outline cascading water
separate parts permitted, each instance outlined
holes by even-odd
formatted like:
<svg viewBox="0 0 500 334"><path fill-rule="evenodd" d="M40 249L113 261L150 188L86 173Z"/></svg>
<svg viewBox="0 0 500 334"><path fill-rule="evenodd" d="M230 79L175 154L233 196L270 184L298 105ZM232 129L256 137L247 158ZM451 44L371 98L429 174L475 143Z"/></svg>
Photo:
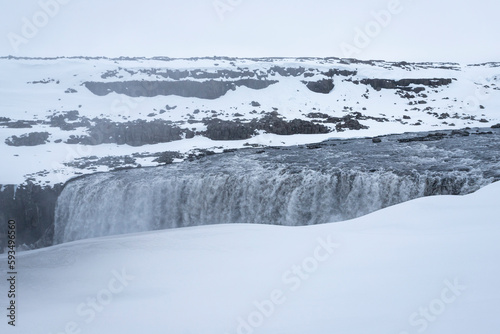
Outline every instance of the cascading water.
<svg viewBox="0 0 500 334"><path fill-rule="evenodd" d="M327 142L320 149L308 149L301 147L259 150L251 149L207 157L197 161L153 168L137 169L91 175L69 182L59 197L56 212L54 244L87 238L118 234L197 225L232 223L253 223L287 225L309 225L344 220L360 216L388 206L419 197L443 194L464 194L472 192L500 177L499 153L491 152L485 157L477 147L489 143L478 136L471 145L464 145L461 138L451 138L437 142L401 144L392 139L377 145L365 139Z"/></svg>

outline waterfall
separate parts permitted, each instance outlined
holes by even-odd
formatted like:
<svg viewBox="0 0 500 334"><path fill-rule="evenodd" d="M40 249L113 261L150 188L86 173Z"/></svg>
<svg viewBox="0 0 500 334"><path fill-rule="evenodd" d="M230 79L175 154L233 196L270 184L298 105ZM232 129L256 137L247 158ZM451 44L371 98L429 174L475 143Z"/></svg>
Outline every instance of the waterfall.
<svg viewBox="0 0 500 334"><path fill-rule="evenodd" d="M237 168L231 173L227 170L216 173L197 170L182 174L174 168L164 167L155 169L135 170L98 174L76 180L68 184L58 199L56 214L54 243L59 243L93 237L189 226L212 224L245 223L271 224L292 226L317 224L351 219L391 205L427 195L468 193L477 190L482 184L481 180L472 179L463 173L433 174L422 174L414 173L399 175L391 171L371 172L333 169L320 171L305 169L298 172L284 168L254 167L243 172Z"/></svg>
<svg viewBox="0 0 500 334"><path fill-rule="evenodd" d="M269 224L293 226L318 224L345 220L361 216L388 206L424 196L448 194L455 195L471 193L488 184L500 179L500 135L487 134L463 137L451 134L438 140L406 142L401 143L398 139L407 138L412 135L396 135L376 144L366 139L326 142L312 150L302 146L279 148L249 149L209 156L198 160L153 168L141 168L91 175L70 181L59 196L55 211L54 244L80 239L111 235L199 225L236 223Z"/></svg>

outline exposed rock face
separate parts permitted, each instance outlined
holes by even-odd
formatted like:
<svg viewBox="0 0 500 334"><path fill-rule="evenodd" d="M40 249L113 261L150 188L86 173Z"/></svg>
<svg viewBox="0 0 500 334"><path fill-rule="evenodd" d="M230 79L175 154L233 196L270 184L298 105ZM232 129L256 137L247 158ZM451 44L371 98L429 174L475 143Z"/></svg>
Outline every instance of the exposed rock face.
<svg viewBox="0 0 500 334"><path fill-rule="evenodd" d="M31 128L33 127L31 126L36 124L36 122L30 121L25 121L19 120L14 122L6 121L6 122L1 125L4 125L9 128L13 128L17 129L22 128ZM7 118L3 118L5 119L7 120Z"/></svg>
<svg viewBox="0 0 500 334"><path fill-rule="evenodd" d="M287 67L287 68L279 66L274 66L270 68L270 73L275 72L282 76L287 77L291 76L295 77L303 75L306 70L302 67L295 68L293 67Z"/></svg>
<svg viewBox="0 0 500 334"><path fill-rule="evenodd" d="M471 134L468 131L464 130L453 130L451 134L451 135L462 136L468 136Z"/></svg>
<svg viewBox="0 0 500 334"><path fill-rule="evenodd" d="M425 136L420 136L409 138L397 139L401 143L416 142L435 141L441 140L448 136L444 133L432 133Z"/></svg>
<svg viewBox="0 0 500 334"><path fill-rule="evenodd" d="M417 85L426 86L431 88L441 86L448 85L452 83L452 79L444 78L430 79L424 78L426 79L403 79L399 80L379 79L364 79L360 81L356 81L353 83L360 83L366 85L370 85L374 89L378 91L382 89L398 89L419 92L423 90L423 87L419 87L413 88L408 86L413 85Z"/></svg>
<svg viewBox="0 0 500 334"><path fill-rule="evenodd" d="M240 86L245 86L252 89L264 89L278 81L247 79L241 79L234 81L217 81L211 80L202 82L185 80L183 81L135 81L113 82L85 82L84 85L94 94L100 96L104 96L112 92L126 95L132 97L152 97L162 95L164 96L173 95L184 97L193 97L205 99L216 99L226 94L229 90L233 90Z"/></svg>
<svg viewBox="0 0 500 334"><path fill-rule="evenodd" d="M16 241L18 245L26 245L29 247L42 247L52 245L54 214L57 198L63 189L62 185L56 185L52 187L42 187L28 182L28 184L16 187L11 185L1 186L0 195L0 222L0 236L1 236L6 233L7 221L11 219L15 220L17 229ZM1 252L5 245L6 238L0 237L0 252Z"/></svg>
<svg viewBox="0 0 500 334"><path fill-rule="evenodd" d="M338 76L352 76L357 75L357 71L353 71L336 69L331 69L327 72L323 72L324 75L329 77Z"/></svg>
<svg viewBox="0 0 500 334"><path fill-rule="evenodd" d="M497 124L492 126L490 127L492 128L500 128L500 123Z"/></svg>
<svg viewBox="0 0 500 334"><path fill-rule="evenodd" d="M342 132L346 129L354 130L367 129L368 127L361 124L358 120L350 118L346 118L343 122L339 123L336 124L336 129L338 132Z"/></svg>
<svg viewBox="0 0 500 334"><path fill-rule="evenodd" d="M48 141L49 133L47 132L31 132L33 133L26 134L19 136L13 136L5 140L5 143L10 146L35 146L44 144Z"/></svg>
<svg viewBox="0 0 500 334"><path fill-rule="evenodd" d="M305 82L306 85L308 89L316 93L328 94L329 93L333 90L334 86L333 80L331 79L323 79L316 82Z"/></svg>
<svg viewBox="0 0 500 334"><path fill-rule="evenodd" d="M298 119L287 121L277 116L277 113L271 113L260 119L255 119L250 122L246 123L238 121L225 121L217 119L206 119L207 130L203 134L212 140L235 140L248 139L255 135L257 130L263 130L269 133L281 135L329 133L330 129L324 125Z"/></svg>
<svg viewBox="0 0 500 334"><path fill-rule="evenodd" d="M78 143L88 145L98 145L104 143L115 143L120 145L125 144L133 146L139 146L147 144L154 144L179 140L185 135L188 138L195 135L191 130L180 128L168 121L157 120L149 122L143 120L139 120L132 122L118 123L120 122L113 122L107 119L95 119L95 125L90 128L90 136L72 136L66 143L74 144Z"/></svg>
<svg viewBox="0 0 500 334"><path fill-rule="evenodd" d="M353 113L346 115L342 117L328 117L323 121L326 123L336 123L335 127L338 132L342 132L346 129L354 130L367 129L368 127L360 123L359 120L365 120L370 119L374 120L378 122L385 122L389 121L385 118L379 118L375 117L365 116L358 112L353 112Z"/></svg>
<svg viewBox="0 0 500 334"><path fill-rule="evenodd" d="M226 121L218 119L209 119L204 122L207 125L207 129L204 134L207 137L213 140L239 140L248 139L255 135L255 127L248 123L244 123L237 121Z"/></svg>

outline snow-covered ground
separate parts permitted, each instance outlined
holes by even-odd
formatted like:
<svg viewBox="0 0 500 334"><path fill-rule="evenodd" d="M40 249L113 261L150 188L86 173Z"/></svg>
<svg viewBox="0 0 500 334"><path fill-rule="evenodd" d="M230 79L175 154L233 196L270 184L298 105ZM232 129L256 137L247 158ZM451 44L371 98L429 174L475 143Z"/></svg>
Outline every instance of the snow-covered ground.
<svg viewBox="0 0 500 334"><path fill-rule="evenodd" d="M240 148L247 144L270 145L291 145L318 142L332 137L339 138L374 136L385 134L495 125L500 122L500 68L497 64L465 65L446 63L390 63L381 61L363 62L333 58L284 58L246 59L240 58L146 59L66 58L46 59L0 58L0 117L7 118L12 122L23 121L32 122L30 129L0 125L0 153L3 160L0 184L21 184L28 179L40 185L62 183L76 175L110 170L106 164L81 169L72 165L77 159L100 158L112 156L130 156L135 153L146 155L169 151L185 153L195 149L208 149L219 152L226 148ZM88 135L89 128L63 129L50 125L50 117L64 114L69 111L78 111L78 117L107 119L113 122L154 121L170 121L178 127L195 131L196 135L192 138L133 147L128 145L104 144L94 146L65 143L72 136ZM216 82L262 78L277 82L264 89L252 89L243 85L230 90L218 98L208 99L167 95L131 97L113 92L102 96L94 95L84 84L88 82L104 83L137 81L170 82L186 80L202 83L211 80L210 74ZM329 127L331 133L282 135L259 131L258 135L242 140L222 141L209 139L202 133L207 129L204 118L246 122L274 111L285 120L299 119ZM412 84L403 89L377 89L361 82L365 79L399 80L404 79L451 79L448 85L429 86ZM336 131L334 124L312 117L310 113L318 113L333 117L342 117L358 113L370 118L359 120L367 129ZM32 132L49 132L48 143L36 146L9 146L4 142L13 136L19 137ZM335 86L327 95L311 91L304 83L330 79ZM152 156L135 158L135 165L148 166L158 165ZM166 75L167 71L174 71L181 79ZM330 77L324 74L332 70L338 72ZM372 118L385 118L380 123ZM412 97L402 95L409 92Z"/></svg>
<svg viewBox="0 0 500 334"><path fill-rule="evenodd" d="M2 333L42 334L47 333L172 333L236 334L269 333L359 334L472 333L496 334L500 328L499 243L500 232L498 199L500 195L500 181L467 196L446 196L422 198L398 205L346 222L294 228L256 225L222 225L187 228L84 240L17 254L17 319L15 328L8 325L5 315L0 325ZM2 255L0 290L3 296L8 290L6 256ZM0 298L0 305L6 314L6 298Z"/></svg>

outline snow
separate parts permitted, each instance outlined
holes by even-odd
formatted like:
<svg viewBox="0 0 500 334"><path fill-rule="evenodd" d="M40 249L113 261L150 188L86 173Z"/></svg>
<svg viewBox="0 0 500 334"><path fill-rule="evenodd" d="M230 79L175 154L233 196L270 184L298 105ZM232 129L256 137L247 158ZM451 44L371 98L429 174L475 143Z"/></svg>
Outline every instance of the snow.
<svg viewBox="0 0 500 334"><path fill-rule="evenodd" d="M2 333L202 333L207 334L264 333L344 333L400 334L417 333L495 333L500 328L499 247L498 240L500 233L498 200L500 187L500 181L467 196L443 196L422 198L384 209L350 221L306 227L290 227L254 225L218 225L168 230L84 240L17 254L18 316L15 329L8 325L5 316L0 325ZM6 255L0 255L0 291L7 292ZM6 298L0 298L0 306L6 312Z"/></svg>
<svg viewBox="0 0 500 334"><path fill-rule="evenodd" d="M0 117L7 117L13 120L45 120L57 112L78 110L81 116L107 118L113 121L125 121L162 119L177 122L186 122L196 109L204 111L216 110L220 119L233 120L240 114L239 118L249 120L257 116L253 112L269 112L276 108L288 121L297 118L310 121L306 114L319 111L338 118L345 115L344 106L352 107L354 112L361 112L367 116L388 118L390 122L362 121L369 129L338 132L327 134L282 136L264 133L248 140L232 141L215 141L199 136L174 142L132 148L126 145L112 145L86 146L63 143L71 135L85 135L85 128L68 131L39 124L30 129L15 129L0 127L0 153L4 162L0 176L0 184L22 184L28 177L40 184L62 183L79 174L96 172L88 169L78 169L65 165L79 158L129 155L135 153L173 151L188 152L195 148L210 149L217 152L227 148L242 148L246 143L278 146L312 143L331 138L367 137L395 133L484 126L500 123L500 91L496 85L500 77L499 67L484 65L476 66L432 63L410 64L400 67L381 61L370 64L358 63L349 64L339 59L306 58L302 59L286 58L263 59L209 58L194 59L140 58L134 60L97 58L16 59L0 58L0 66L3 74L0 78ZM399 79L406 78L455 78L451 85L426 90L427 103L416 110L405 111L419 106L409 106L407 101L388 89L376 91L369 86L349 83L341 76L334 76L335 89L329 94L311 93L301 81L305 78L283 77L278 74L269 78L280 82L261 91L240 87L215 100L207 100L174 96L160 96L144 98L133 98L114 93L99 97L93 94L81 84L87 81L148 80L171 80L152 74L140 73L139 70L157 69L202 70L207 71L248 69L267 72L272 66L313 68L322 73L332 69L357 71L356 80L367 78ZM43 131L50 132L49 144L31 147L10 147L3 142L10 136ZM433 107L433 112L474 116L477 120L449 119L447 124L424 111L424 107ZM206 126L201 123L180 125L202 131ZM104 72L118 70L118 77L100 78ZM153 158L139 160L143 166L154 166ZM178 107L162 114L158 114L166 105ZM326 78L318 73L306 80L318 80ZM401 122L403 115L411 115L411 121ZM251 101L259 101L261 107L251 107ZM70 87L78 92L71 94L63 93ZM48 79L54 80L44 84L31 83ZM199 120L208 115L202 113L195 117ZM421 126L412 126L417 120L421 120ZM157 114L153 119L146 116L153 112ZM487 119L489 123L478 123L481 118ZM362 97L368 88L369 99ZM126 70L132 70L139 73L132 75ZM97 170L109 170L104 165ZM60 138L62 143L54 144Z"/></svg>

